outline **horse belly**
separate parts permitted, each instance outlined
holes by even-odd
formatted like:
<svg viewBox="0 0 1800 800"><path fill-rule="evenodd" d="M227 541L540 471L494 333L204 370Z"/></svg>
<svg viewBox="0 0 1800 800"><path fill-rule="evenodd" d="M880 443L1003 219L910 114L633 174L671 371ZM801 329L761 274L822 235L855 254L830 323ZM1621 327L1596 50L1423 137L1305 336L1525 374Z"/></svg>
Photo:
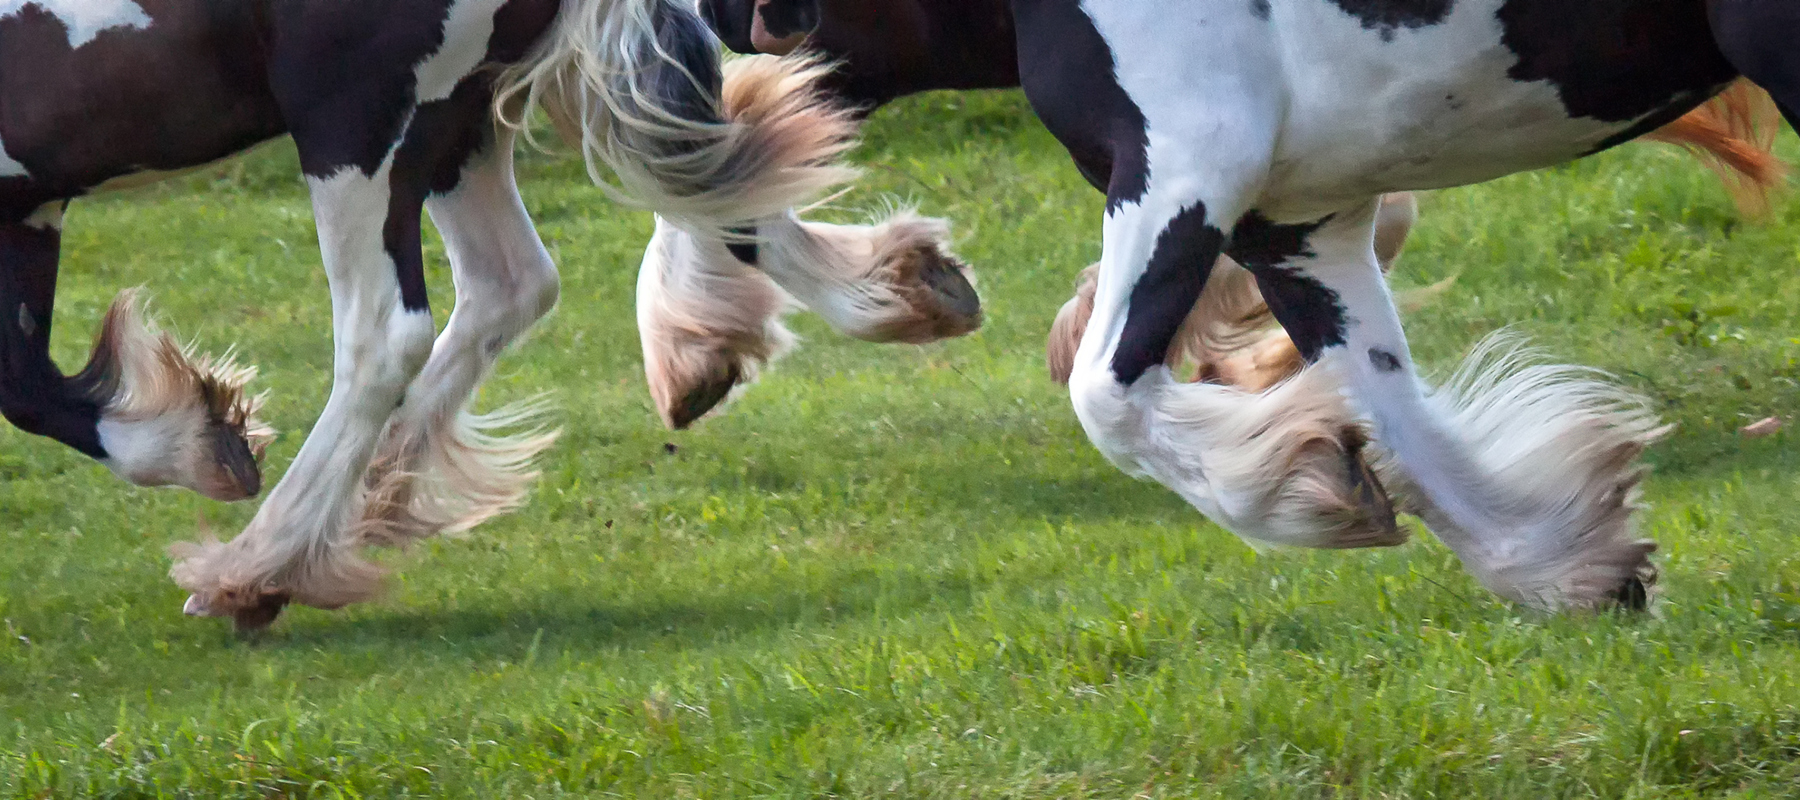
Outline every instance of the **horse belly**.
<svg viewBox="0 0 1800 800"><path fill-rule="evenodd" d="M1463 185L1567 161L1615 144L1704 99L1730 79L1733 72L1717 54L1706 31L1702 6L1689 0L1602 0L1552 5L1543 0L1478 0L1411 4L1418 16L1359 17L1334 0L1294 0L1279 5L1275 16L1289 98L1265 204L1300 216L1382 192Z"/></svg>
<svg viewBox="0 0 1800 800"><path fill-rule="evenodd" d="M249 3L201 3L188 0L105 0L101 4L121 11L97 23L67 10L77 5L24 6L16 13L0 19L0 142L22 177L66 195L137 173L181 170L210 162L284 132L280 115L263 79L262 37Z"/></svg>

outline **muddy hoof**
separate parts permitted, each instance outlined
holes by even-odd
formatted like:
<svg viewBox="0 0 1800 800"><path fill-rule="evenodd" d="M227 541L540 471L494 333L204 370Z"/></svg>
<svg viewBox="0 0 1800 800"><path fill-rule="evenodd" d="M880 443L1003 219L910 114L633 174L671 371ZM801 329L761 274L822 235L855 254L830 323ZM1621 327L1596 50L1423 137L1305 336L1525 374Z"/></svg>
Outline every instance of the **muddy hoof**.
<svg viewBox="0 0 1800 800"><path fill-rule="evenodd" d="M256 634L268 628L279 616L291 598L285 593L263 594L255 604L232 611L232 616L234 632L240 636Z"/></svg>
<svg viewBox="0 0 1800 800"><path fill-rule="evenodd" d="M668 410L668 421L671 428L678 430L685 429L726 399L742 378L742 373L736 362L728 363L725 374L717 374L699 384L692 387L675 400Z"/></svg>

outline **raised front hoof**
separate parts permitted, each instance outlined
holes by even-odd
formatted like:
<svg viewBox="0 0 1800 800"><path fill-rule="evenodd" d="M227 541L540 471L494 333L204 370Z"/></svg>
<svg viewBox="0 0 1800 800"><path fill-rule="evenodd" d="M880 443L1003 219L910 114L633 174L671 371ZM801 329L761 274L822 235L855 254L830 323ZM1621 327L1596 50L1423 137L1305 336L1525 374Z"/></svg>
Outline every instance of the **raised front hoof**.
<svg viewBox="0 0 1800 800"><path fill-rule="evenodd" d="M253 635L266 629L273 624L292 599L289 594L278 592L264 592L248 597L230 597L216 596L209 598L196 593L189 596L183 607L183 614L196 617L228 617L232 619L234 632L241 636Z"/></svg>
<svg viewBox="0 0 1800 800"><path fill-rule="evenodd" d="M203 479L199 484L190 488L205 496L218 501L231 502L250 498L259 494L262 488L261 465L259 455L264 443L251 440L242 428L222 423L209 425L205 440L210 450L210 460L204 459L198 472Z"/></svg>
<svg viewBox="0 0 1800 800"><path fill-rule="evenodd" d="M96 430L106 455L102 462L120 477L139 486L183 486L212 499L230 502L254 496L261 491L260 456L275 432L257 417L263 398L245 391L256 369L237 365L230 355L215 357L184 347L146 321L140 292L130 289L120 293L109 310L84 376L91 376L94 397L104 407Z"/></svg>

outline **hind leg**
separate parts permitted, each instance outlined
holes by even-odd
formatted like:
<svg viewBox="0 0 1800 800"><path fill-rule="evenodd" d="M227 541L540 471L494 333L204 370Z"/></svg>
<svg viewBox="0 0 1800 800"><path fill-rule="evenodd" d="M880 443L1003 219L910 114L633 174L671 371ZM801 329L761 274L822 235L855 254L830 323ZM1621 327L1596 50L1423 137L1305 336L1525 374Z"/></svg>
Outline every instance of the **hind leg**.
<svg viewBox="0 0 1800 800"><path fill-rule="evenodd" d="M46 206L21 222L0 225L0 363L0 412L23 430L54 438L100 461L122 478L142 486L181 485L217 500L239 500L261 491L257 457L271 432L253 417L260 400L244 395L243 386L255 371L238 367L229 360L196 355L145 324L136 291L122 292L108 312L87 366L75 376L64 377L50 359L49 347L58 264L62 203Z"/></svg>
<svg viewBox="0 0 1800 800"><path fill-rule="evenodd" d="M1784 116L1796 129L1800 129L1800 50L1795 47L1794 38L1800 35L1800 5L1790 0L1715 0L1707 4L1714 37L1722 52L1739 71L1774 97Z"/></svg>
<svg viewBox="0 0 1800 800"><path fill-rule="evenodd" d="M766 275L740 260L732 251L756 250L749 246L728 248L725 244L694 235L658 217L655 233L645 252L637 283L636 310L646 376L653 402L666 427L683 430L725 400L736 387L753 382L762 368L791 347L794 339L780 319L792 302Z"/></svg>
<svg viewBox="0 0 1800 800"><path fill-rule="evenodd" d="M981 325L980 302L963 264L947 251L947 225L904 212L873 226L807 222L789 214L764 220L758 227L759 242L728 244L691 233L661 218L639 273L637 310L647 378L658 413L670 428L683 429L727 398L735 387L753 382L761 368L787 350L794 340L779 318L797 302L821 315L840 332L866 341L922 343L968 334Z"/></svg>
<svg viewBox="0 0 1800 800"><path fill-rule="evenodd" d="M501 353L555 306L559 283L556 269L533 227L514 183L511 132L506 130L459 170L447 167L439 173L459 174L454 186L441 187L427 201L427 209L446 242L456 293L455 307L424 368L407 389L404 402L392 419L365 481L367 492L361 518L350 535L361 544L398 545L443 533L463 531L517 506L537 473L531 469L533 458L555 441L556 433L532 426L537 409L531 402L478 415L465 410ZM496 435L498 428L529 428L514 435Z"/></svg>

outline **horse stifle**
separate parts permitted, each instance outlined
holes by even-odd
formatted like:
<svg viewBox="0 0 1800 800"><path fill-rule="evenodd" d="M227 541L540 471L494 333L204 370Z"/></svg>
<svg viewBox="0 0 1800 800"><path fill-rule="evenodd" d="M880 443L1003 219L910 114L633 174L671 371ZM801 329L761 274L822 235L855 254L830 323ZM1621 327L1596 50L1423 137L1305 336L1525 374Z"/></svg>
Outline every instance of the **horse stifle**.
<svg viewBox="0 0 1800 800"><path fill-rule="evenodd" d="M360 549L467 528L518 503L532 476L531 458L554 439L519 408L475 416L465 408L499 354L556 303L559 279L514 187L511 150L529 109L540 106L615 194L693 230L728 238L750 221L778 216L852 174L835 163L853 131L851 118L819 100L812 86L823 70L807 59L751 59L722 76L717 45L688 3L677 0L291 0L31 0L0 4L0 409L15 425L76 447L136 484L185 486L224 501L252 496L261 486L256 454L268 435L243 387L251 371L188 351L145 324L134 293L123 293L109 312L87 367L65 378L48 354L63 209L72 198L214 161L281 134L292 134L311 196L333 307L334 381L328 402L294 462L235 540L177 546L173 577L190 592L188 614L232 617L240 628L266 627L289 601L331 609L368 598L380 588L381 569L362 559ZM438 334L427 306L419 235L423 209L443 234L457 292L454 312Z"/></svg>
<svg viewBox="0 0 1800 800"><path fill-rule="evenodd" d="M1538 363L1511 339L1490 339L1445 387L1429 387L1417 375L1376 255L1378 199L1384 193L1462 185L1579 158L1656 131L1745 77L1768 91L1791 124L1800 105L1800 5L1787 0L1195 0L1181 3L1114 0L1012 0L1019 78L1033 107L1094 186L1108 195L1102 256L1090 293L1064 310L1081 343L1065 358L1074 408L1093 443L1122 470L1169 486L1217 522L1249 540L1334 549L1396 544L1395 506L1419 514L1485 586L1508 599L1540 608L1643 607L1654 583L1653 544L1633 534L1638 453L1663 430L1643 401L1583 369ZM906 35L858 39L859 10L827 0L706 0L709 21L736 48L785 52L817 33L827 44L876 54L839 84L877 103L939 77L935 61L884 57L914 34L957 64L956 27L930 24L944 4L918 1L890 13ZM1264 393L1179 379L1166 363L1182 353L1181 333L1221 264L1242 264L1307 366ZM1718 130L1666 135L1704 151ZM995 86L1009 76L989 70L972 79ZM991 8L970 23L1004 27Z"/></svg>

